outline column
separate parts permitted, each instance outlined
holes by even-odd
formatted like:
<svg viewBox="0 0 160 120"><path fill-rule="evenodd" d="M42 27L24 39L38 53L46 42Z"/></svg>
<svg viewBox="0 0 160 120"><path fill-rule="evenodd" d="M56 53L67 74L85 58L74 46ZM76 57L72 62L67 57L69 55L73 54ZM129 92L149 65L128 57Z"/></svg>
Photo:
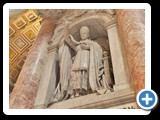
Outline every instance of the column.
<svg viewBox="0 0 160 120"><path fill-rule="evenodd" d="M54 30L56 25L56 21L53 19L49 17L42 19L41 27L39 32L34 42L26 60L21 71L14 88L10 99L10 108L19 109L28 108L32 108L34 104L37 93L39 82L42 76L43 69L45 65L47 57L47 52L48 42L51 38L53 35Z"/></svg>
<svg viewBox="0 0 160 120"><path fill-rule="evenodd" d="M52 49L49 50L47 62L43 72L42 77L40 81L40 83L37 94L34 106L34 108L40 109L41 108L47 108L48 105L50 101L53 96L53 94L56 88L56 84L58 83L59 77L59 63L58 50L56 45L54 48L51 48L53 46L49 47Z"/></svg>
<svg viewBox="0 0 160 120"><path fill-rule="evenodd" d="M126 10L117 9L116 12L116 17L118 24L118 28L120 36L121 39L124 45L126 57L127 57L127 61L129 68L130 73L133 81L135 93L137 94L139 91L145 87L145 40L145 36L144 15L144 10L134 10L128 9L130 10L124 9Z"/></svg>
<svg viewBox="0 0 160 120"><path fill-rule="evenodd" d="M130 78L128 72L127 66L125 61L124 52L123 53L121 42L118 34L117 25L118 24L114 23L107 26L107 29L109 41L110 49L112 61L113 70L115 83L114 87L114 91L117 91L125 89L131 89L130 84Z"/></svg>

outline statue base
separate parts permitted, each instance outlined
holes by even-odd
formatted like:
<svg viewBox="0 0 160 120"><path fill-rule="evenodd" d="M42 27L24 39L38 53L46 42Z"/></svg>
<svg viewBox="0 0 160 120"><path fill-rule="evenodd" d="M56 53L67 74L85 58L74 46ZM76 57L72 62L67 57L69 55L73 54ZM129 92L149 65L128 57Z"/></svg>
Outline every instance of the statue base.
<svg viewBox="0 0 160 120"><path fill-rule="evenodd" d="M96 93L83 96L78 97L76 98L70 99L55 103L51 104L47 109L113 109L111 108L115 109L117 108L118 109L122 108L123 109L128 108L132 108L130 109L136 108L136 99L135 94L131 89L127 88L122 90L111 92L106 92L105 94L99 95Z"/></svg>

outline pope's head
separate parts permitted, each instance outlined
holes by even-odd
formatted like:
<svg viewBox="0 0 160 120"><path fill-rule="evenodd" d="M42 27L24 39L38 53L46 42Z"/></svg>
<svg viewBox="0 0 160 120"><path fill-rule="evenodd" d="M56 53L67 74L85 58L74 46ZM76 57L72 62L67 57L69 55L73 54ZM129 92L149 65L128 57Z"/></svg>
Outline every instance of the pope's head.
<svg viewBox="0 0 160 120"><path fill-rule="evenodd" d="M81 39L84 40L89 38L89 28L87 26L83 26L82 28L81 26L80 33Z"/></svg>

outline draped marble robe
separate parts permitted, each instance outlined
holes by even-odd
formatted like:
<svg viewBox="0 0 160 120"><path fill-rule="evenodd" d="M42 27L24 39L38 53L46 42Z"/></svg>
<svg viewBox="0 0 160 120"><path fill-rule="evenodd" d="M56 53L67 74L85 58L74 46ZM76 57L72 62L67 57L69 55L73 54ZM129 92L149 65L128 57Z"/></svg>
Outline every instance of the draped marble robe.
<svg viewBox="0 0 160 120"><path fill-rule="evenodd" d="M89 45L90 48L87 54L84 54L86 50L79 51L75 57L75 59L76 60L72 61L72 51L69 45L64 41L64 42L59 49L60 65L60 81L57 87L54 98L55 97L58 100L62 100L66 95L67 94L73 94L73 90L80 87L80 81L76 79L80 79L81 78L74 79L76 76L75 70L71 69L73 65L77 65L76 63L80 64L88 64L87 76L84 82L82 87L87 90L91 89L94 92L102 87L99 80L100 67L101 68L103 67L102 60L102 51L101 46L97 43L93 41L89 40L86 40L88 41L84 41ZM83 60L85 56L85 55L89 55L85 57L85 58L89 60ZM84 61L89 62L87 63L83 63ZM73 77L71 80L71 76ZM73 66L76 67L78 66ZM75 63L73 62L77 62Z"/></svg>
<svg viewBox="0 0 160 120"><path fill-rule="evenodd" d="M72 52L73 52L69 46L68 46L64 40L63 38L62 42L63 41L59 48L59 58L60 62L59 60L60 72L60 79L56 89L53 95L53 100L51 101L58 101L63 100L67 93L69 85L70 75L71 68L72 62Z"/></svg>
<svg viewBox="0 0 160 120"><path fill-rule="evenodd" d="M89 45L89 50L83 50L83 49L78 51L75 57L74 61L72 65L71 72L71 78L69 84L69 94L72 94L73 90L80 89L81 83L82 82L82 89L88 90L91 89L91 91L95 92L95 91L100 89L102 86L100 84L100 77L99 79L100 68L104 67L103 66L102 61L102 50L101 46L97 43L91 40L84 40L83 43L78 42L80 43L78 44L85 44ZM82 81L81 76L82 71L86 71L85 74L83 81Z"/></svg>

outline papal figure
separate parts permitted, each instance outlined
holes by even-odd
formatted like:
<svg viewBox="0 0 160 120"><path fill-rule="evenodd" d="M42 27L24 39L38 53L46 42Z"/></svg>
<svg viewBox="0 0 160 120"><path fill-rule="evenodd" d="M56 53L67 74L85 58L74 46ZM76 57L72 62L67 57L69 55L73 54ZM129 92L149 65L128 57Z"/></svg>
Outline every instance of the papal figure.
<svg viewBox="0 0 160 120"><path fill-rule="evenodd" d="M101 46L96 42L90 39L89 29L87 26L83 26L80 30L80 35L81 39L80 42L79 42L73 38L73 36L68 34L64 35L64 42L60 45L59 49L60 65L60 80L54 94L54 101L60 101L66 99L72 98L96 92L97 91L104 88L108 84L106 80L103 79L104 71L104 67L102 59L103 55L103 52ZM73 55L73 50L77 54Z"/></svg>

